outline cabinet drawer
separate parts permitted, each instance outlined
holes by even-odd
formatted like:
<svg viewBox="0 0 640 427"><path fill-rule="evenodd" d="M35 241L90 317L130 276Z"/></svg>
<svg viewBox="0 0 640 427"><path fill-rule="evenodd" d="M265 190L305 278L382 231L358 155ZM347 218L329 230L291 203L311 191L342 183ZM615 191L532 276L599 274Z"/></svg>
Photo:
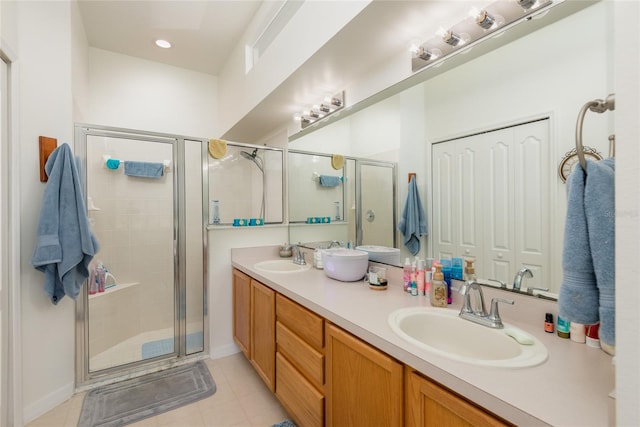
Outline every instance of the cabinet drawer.
<svg viewBox="0 0 640 427"><path fill-rule="evenodd" d="M280 353L276 353L276 395L287 411L293 418L297 425L313 427L320 427L324 425L324 396L316 390L314 386L305 379Z"/></svg>
<svg viewBox="0 0 640 427"><path fill-rule="evenodd" d="M276 337L277 351L285 355L289 361L321 391L324 383L324 355L316 350L304 341L278 320L276 323Z"/></svg>
<svg viewBox="0 0 640 427"><path fill-rule="evenodd" d="M324 322L323 318L319 316L291 300L278 294L276 298L276 319L318 351L322 351L324 346Z"/></svg>

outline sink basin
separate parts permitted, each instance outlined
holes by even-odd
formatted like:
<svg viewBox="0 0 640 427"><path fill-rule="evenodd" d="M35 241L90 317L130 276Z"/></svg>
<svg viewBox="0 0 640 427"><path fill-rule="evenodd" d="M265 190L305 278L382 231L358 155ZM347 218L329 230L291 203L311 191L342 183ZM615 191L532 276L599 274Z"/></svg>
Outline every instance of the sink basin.
<svg viewBox="0 0 640 427"><path fill-rule="evenodd" d="M355 247L358 250L366 251L369 255L369 260L372 261L384 263L392 265L400 265L400 249L396 248L389 247L376 245L363 245Z"/></svg>
<svg viewBox="0 0 640 427"><path fill-rule="evenodd" d="M294 264L292 260L288 260L268 260L259 262L254 264L254 268L267 272L284 273L292 273L306 271L310 269L310 264L302 265Z"/></svg>
<svg viewBox="0 0 640 427"><path fill-rule="evenodd" d="M412 307L396 310L389 315L388 322L394 332L403 339L423 349L451 359L476 365L511 368L530 367L543 363L547 359L548 353L546 347L534 337L522 330L505 323L505 329L494 329L473 323L458 316L459 312L451 309L424 307ZM522 345L517 341L531 343ZM518 336L518 341L511 336Z"/></svg>
<svg viewBox="0 0 640 427"><path fill-rule="evenodd" d="M321 251L324 273L330 278L341 281L349 282L362 280L367 271L368 265L368 253L364 251L342 248L326 249Z"/></svg>

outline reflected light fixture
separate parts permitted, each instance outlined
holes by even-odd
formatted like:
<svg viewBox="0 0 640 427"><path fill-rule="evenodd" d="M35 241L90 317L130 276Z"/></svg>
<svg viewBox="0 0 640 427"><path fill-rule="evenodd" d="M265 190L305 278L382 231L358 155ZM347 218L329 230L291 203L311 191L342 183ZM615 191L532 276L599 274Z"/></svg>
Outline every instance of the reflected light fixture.
<svg viewBox="0 0 640 427"><path fill-rule="evenodd" d="M429 67L441 65L448 58L458 54L463 54L467 52L485 37L498 36L513 26L523 21L542 16L548 12L552 7L567 0L498 0L485 6L482 10L471 8L466 16L459 22L445 29L441 26L432 38L421 44L416 44L410 49L411 55L411 66L413 72Z"/></svg>
<svg viewBox="0 0 640 427"><path fill-rule="evenodd" d="M161 39L157 39L155 42L156 45L161 48L167 49L172 47L171 43L169 41Z"/></svg>
<svg viewBox="0 0 640 427"><path fill-rule="evenodd" d="M294 120L299 121L303 129L312 124L330 115L344 107L344 91L343 91L335 95L325 97L322 103L313 105L313 107L300 113L294 115Z"/></svg>

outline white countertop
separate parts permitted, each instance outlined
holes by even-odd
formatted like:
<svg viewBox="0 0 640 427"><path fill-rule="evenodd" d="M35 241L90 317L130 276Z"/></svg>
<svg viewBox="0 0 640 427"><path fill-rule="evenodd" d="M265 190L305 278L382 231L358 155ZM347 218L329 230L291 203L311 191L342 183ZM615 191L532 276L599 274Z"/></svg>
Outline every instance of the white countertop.
<svg viewBox="0 0 640 427"><path fill-rule="evenodd" d="M388 289L384 291L372 291L363 281L347 283L329 279L322 270L311 269L300 273L270 273L255 269L253 265L257 262L270 259L279 259L277 246L270 247L232 249L232 266L242 271L413 368L511 422L523 426L536 426L545 424L557 426L605 426L611 423L612 399L608 396L614 390L614 369L611 358L603 351L543 332L544 312L552 312L557 318L557 310L555 302L485 288L485 300L489 302L493 292L516 301L515 306L501 306L500 310L503 320L528 332L540 340L548 349L549 357L542 365L526 368L498 368L477 366L448 359L422 349L398 337L387 323L387 316L396 309L415 306L431 306L427 297L405 294L401 281L401 269L387 266ZM460 299L454 291L454 303L451 307L459 307Z"/></svg>

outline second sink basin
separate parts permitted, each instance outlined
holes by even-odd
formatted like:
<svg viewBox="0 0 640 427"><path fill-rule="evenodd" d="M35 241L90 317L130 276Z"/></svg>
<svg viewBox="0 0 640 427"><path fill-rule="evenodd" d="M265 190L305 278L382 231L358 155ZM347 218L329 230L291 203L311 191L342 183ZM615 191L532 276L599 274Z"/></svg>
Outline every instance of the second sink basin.
<svg viewBox="0 0 640 427"><path fill-rule="evenodd" d="M268 260L259 262L254 264L254 268L267 272L284 273L292 273L306 271L310 269L310 264L302 265L294 264L292 260L288 260Z"/></svg>
<svg viewBox="0 0 640 427"><path fill-rule="evenodd" d="M425 350L459 361L477 365L513 368L534 366L544 362L548 355L546 347L534 337L522 330L506 324L504 329L494 329L473 323L458 317L458 310L426 307L411 307L397 310L390 314L388 322L394 333L409 342ZM522 341L531 344L521 344L509 335L515 335Z"/></svg>

